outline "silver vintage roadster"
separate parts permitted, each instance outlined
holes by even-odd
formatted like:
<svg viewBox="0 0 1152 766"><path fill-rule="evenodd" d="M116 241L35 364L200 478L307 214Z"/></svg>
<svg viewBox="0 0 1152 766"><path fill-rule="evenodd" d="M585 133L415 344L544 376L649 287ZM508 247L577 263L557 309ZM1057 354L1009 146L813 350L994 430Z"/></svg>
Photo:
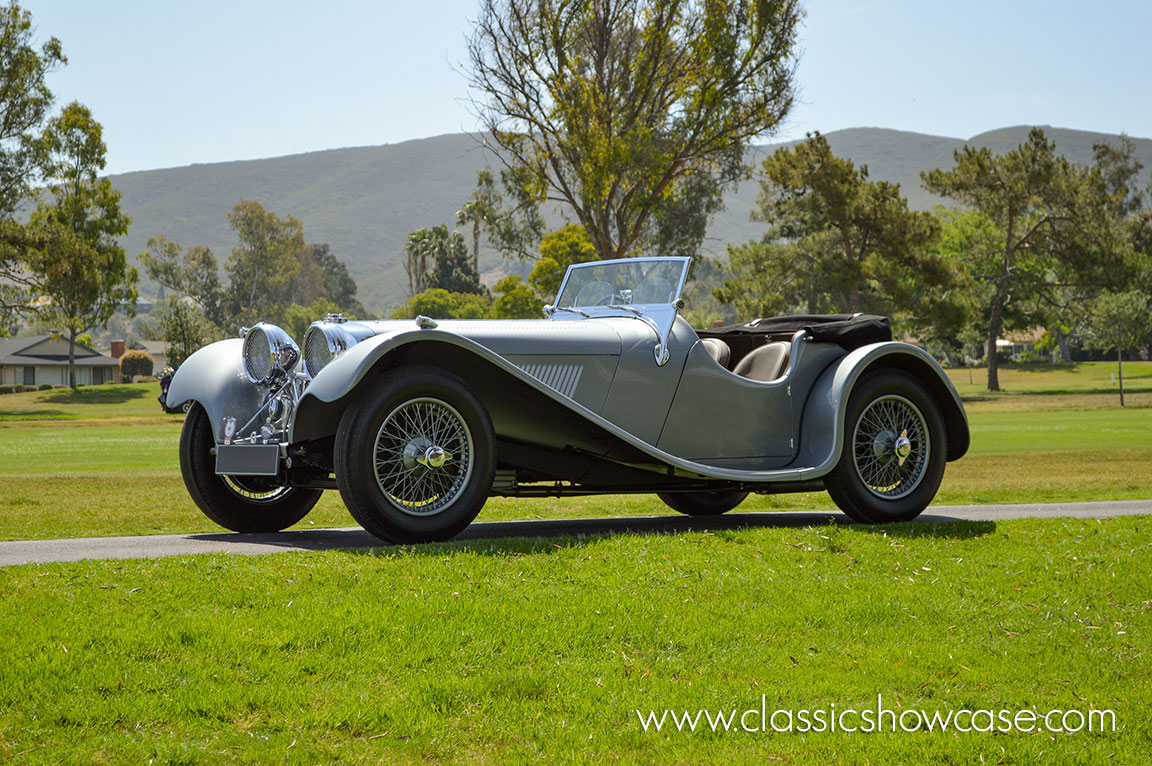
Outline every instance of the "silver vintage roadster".
<svg viewBox="0 0 1152 766"><path fill-rule="evenodd" d="M326 489L338 489L351 514L368 532L390 542L407 543L449 539L470 524L491 495L526 497L655 492L671 509L691 515L716 515L737 507L748 494L827 490L846 515L865 524L912 519L935 497L947 462L964 456L970 441L964 408L950 380L931 356L915 346L892 341L886 318L864 315L777 317L711 330L694 330L678 313L689 258L633 258L573 265L543 320L347 321L336 315L310 325L300 348L281 328L263 323L195 352L176 373L167 394L169 408L191 403L179 445L182 475L194 501L209 519L240 532L277 531L302 520Z"/></svg>

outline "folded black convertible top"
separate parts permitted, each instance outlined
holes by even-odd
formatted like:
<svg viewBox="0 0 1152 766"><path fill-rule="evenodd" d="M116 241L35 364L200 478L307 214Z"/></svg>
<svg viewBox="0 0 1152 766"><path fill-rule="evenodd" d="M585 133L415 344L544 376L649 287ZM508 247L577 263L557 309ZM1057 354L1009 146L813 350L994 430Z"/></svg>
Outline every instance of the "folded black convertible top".
<svg viewBox="0 0 1152 766"><path fill-rule="evenodd" d="M718 337L730 342L737 338L750 340L756 336L793 333L800 330L806 331L814 342L834 343L849 350L873 343L891 341L892 337L889 319L883 316L867 314L832 314L828 315L793 315L760 319L752 322L699 331L700 337Z"/></svg>

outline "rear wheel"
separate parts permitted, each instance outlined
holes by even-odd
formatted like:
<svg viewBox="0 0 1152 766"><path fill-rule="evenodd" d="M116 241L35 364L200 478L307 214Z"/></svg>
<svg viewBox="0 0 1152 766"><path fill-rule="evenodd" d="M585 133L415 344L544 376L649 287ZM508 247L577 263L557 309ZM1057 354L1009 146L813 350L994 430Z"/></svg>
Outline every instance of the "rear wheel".
<svg viewBox="0 0 1152 766"><path fill-rule="evenodd" d="M264 476L225 476L215 474L215 460L211 452L215 442L208 416L202 407L197 404L190 407L182 429L180 445L180 459L182 476L193 501L208 518L223 527L238 532L273 532L282 530L300 521L313 508L323 491L283 486Z"/></svg>
<svg viewBox="0 0 1152 766"><path fill-rule="evenodd" d="M391 543L417 543L450 539L471 523L486 501L491 487L495 463L493 429L486 410L457 376L432 367L409 367L389 373L345 412L337 433L335 449L336 476L341 495L351 514L369 533Z"/></svg>
<svg viewBox="0 0 1152 766"><path fill-rule="evenodd" d="M747 496L748 492L726 491L716 492L675 492L657 493L658 497L667 505L674 510L690 516L711 516L720 515L738 506Z"/></svg>
<svg viewBox="0 0 1152 766"><path fill-rule="evenodd" d="M824 479L827 490L838 506L854 520L868 524L910 520L920 514L936 495L945 469L946 457L946 432L942 415L927 390L915 378L899 372L885 371L859 381L852 392L846 411L843 448L837 467Z"/></svg>

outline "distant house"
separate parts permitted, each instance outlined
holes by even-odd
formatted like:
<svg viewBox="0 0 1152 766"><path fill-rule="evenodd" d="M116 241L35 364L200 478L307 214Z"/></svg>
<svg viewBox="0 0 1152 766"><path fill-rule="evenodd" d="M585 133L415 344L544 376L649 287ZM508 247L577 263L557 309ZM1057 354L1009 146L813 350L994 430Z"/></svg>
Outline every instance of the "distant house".
<svg viewBox="0 0 1152 766"><path fill-rule="evenodd" d="M152 356L154 361L153 370L153 375L163 370L167 363L167 343L163 341L153 340L142 340L135 342L128 347L129 349L143 351Z"/></svg>
<svg viewBox="0 0 1152 766"><path fill-rule="evenodd" d="M0 384L38 386L43 384L68 385L69 340L61 335L38 335L12 338L0 338ZM96 385L119 379L119 365L117 360L102 354L78 342L75 346L76 382L85 385Z"/></svg>

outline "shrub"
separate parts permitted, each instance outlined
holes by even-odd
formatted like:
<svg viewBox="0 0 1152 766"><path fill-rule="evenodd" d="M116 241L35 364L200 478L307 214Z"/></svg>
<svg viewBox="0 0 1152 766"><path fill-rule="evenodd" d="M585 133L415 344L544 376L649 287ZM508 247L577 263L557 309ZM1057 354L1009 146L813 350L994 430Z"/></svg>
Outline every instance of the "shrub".
<svg viewBox="0 0 1152 766"><path fill-rule="evenodd" d="M150 354L139 350L127 350L120 359L121 375L129 381L135 376L152 376L154 360Z"/></svg>
<svg viewBox="0 0 1152 766"><path fill-rule="evenodd" d="M14 385L0 385L0 395L5 394L9 394L14 393Z"/></svg>
<svg viewBox="0 0 1152 766"><path fill-rule="evenodd" d="M45 383L38 386L38 390L41 391L52 390L54 385Z"/></svg>
<svg viewBox="0 0 1152 766"><path fill-rule="evenodd" d="M26 390L26 386L21 384L14 385L14 393L21 393Z"/></svg>

